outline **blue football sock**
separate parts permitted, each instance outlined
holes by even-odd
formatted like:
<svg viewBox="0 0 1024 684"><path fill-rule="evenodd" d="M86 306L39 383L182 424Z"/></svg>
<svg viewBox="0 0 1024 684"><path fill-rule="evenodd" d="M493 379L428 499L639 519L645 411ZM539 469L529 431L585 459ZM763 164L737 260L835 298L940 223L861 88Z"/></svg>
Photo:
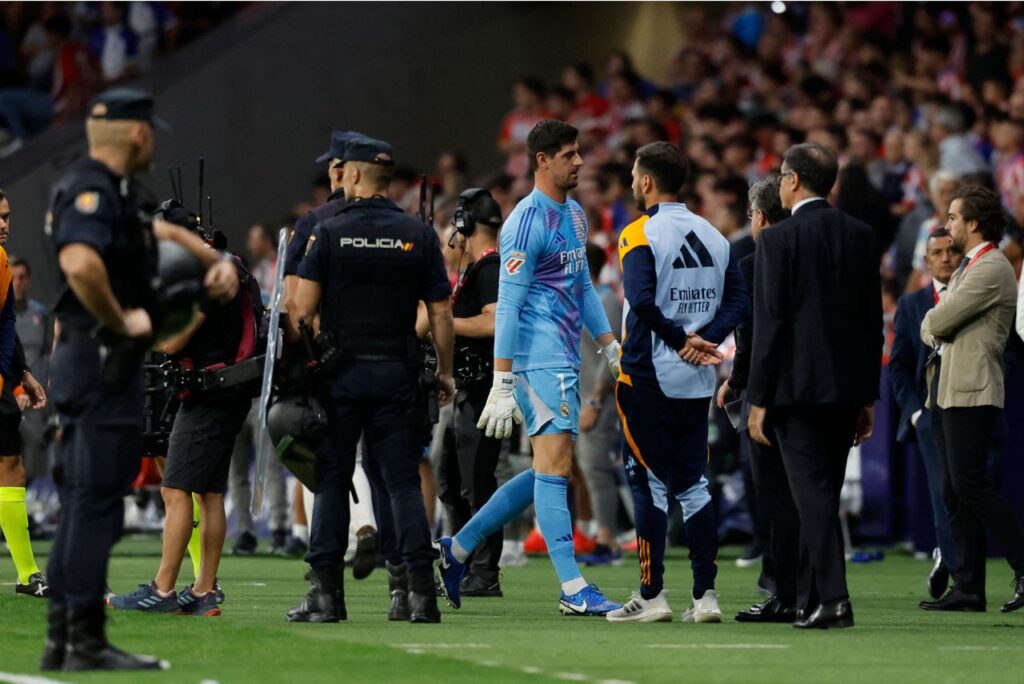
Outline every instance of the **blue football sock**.
<svg viewBox="0 0 1024 684"><path fill-rule="evenodd" d="M498 488L486 503L454 537L457 544L470 553L489 536L520 514L534 501L534 469L527 469Z"/></svg>
<svg viewBox="0 0 1024 684"><path fill-rule="evenodd" d="M561 583L565 584L582 576L576 561L574 553L572 524L567 501L568 478L554 475L536 474L534 500L537 519L547 546L549 556Z"/></svg>

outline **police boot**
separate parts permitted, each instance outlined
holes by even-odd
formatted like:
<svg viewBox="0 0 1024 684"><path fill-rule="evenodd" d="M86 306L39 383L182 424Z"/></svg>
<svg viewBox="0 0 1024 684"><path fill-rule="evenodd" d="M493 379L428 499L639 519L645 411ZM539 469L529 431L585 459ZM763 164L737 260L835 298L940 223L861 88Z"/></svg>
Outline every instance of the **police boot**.
<svg viewBox="0 0 1024 684"><path fill-rule="evenodd" d="M331 571L324 569L313 569L310 574L310 588L304 600L297 606L286 613L287 622L332 623L342 621L347 619L340 569L335 568Z"/></svg>
<svg viewBox="0 0 1024 684"><path fill-rule="evenodd" d="M410 590L408 595L409 615L409 621L413 623L441 623L441 616L437 603L437 594L434 582L432 568L423 573L415 575L410 574L409 581Z"/></svg>
<svg viewBox="0 0 1024 684"><path fill-rule="evenodd" d="M112 671L165 670L169 668L167 661L148 656L138 656L127 653L111 645L106 639L104 625L105 617L103 603L82 611L72 609L68 616L68 645L63 668L64 672L74 672L99 670Z"/></svg>
<svg viewBox="0 0 1024 684"><path fill-rule="evenodd" d="M394 564L386 562L391 603L388 617L389 621L408 621L410 618L408 593L408 570L405 564Z"/></svg>
<svg viewBox="0 0 1024 684"><path fill-rule="evenodd" d="M68 626L67 621L67 605L62 602L56 602L51 598L49 603L47 617L47 637L40 663L40 671L54 671L61 670L64 664L66 654Z"/></svg>

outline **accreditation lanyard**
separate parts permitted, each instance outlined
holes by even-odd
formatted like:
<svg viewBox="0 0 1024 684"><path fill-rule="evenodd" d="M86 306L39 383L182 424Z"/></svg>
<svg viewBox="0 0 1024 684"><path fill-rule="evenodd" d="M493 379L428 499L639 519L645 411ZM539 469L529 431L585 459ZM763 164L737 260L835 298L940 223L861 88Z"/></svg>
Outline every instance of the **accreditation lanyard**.
<svg viewBox="0 0 1024 684"><path fill-rule="evenodd" d="M468 278L469 272L486 257L497 252L497 248L486 248L479 256L477 260L468 268L462 279L458 283L452 296L452 302L456 301L463 286Z"/></svg>
<svg viewBox="0 0 1024 684"><path fill-rule="evenodd" d="M964 276L975 264L980 258L982 256L988 252L996 248L997 244L993 242L990 242L971 258L964 270Z"/></svg>

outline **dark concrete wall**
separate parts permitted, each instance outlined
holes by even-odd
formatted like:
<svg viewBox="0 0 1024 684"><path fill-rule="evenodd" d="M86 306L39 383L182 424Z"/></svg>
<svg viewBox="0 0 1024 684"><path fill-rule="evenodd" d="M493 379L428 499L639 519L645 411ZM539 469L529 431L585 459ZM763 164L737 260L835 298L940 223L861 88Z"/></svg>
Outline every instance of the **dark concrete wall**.
<svg viewBox="0 0 1024 684"><path fill-rule="evenodd" d="M471 176L500 168L502 162L494 147L500 119L510 105L510 85L517 76L530 73L554 80L563 64L584 58L599 67L610 49L643 39L637 35L638 26L652 26L652 12L671 22L677 9L653 4L483 3L293 3L255 8L158 65L158 74L145 83L157 93L159 114L173 125L173 133L158 133L156 165L146 182L164 196L171 195L165 167L179 163L186 168L186 200L194 205L194 160L201 155L206 158L206 193L214 195L216 220L237 248L251 222L278 219L297 201L307 198L310 181L322 169L311 160L325 148L331 128L355 129L391 141L399 162L428 169L443 149L461 149L469 158ZM46 254L41 229L49 186L85 147L79 123L46 133L27 150L32 168L18 176L0 166L0 176L13 200L15 217L10 251L30 259L36 268L35 288L42 297L49 297L53 259ZM662 46L667 59L673 45Z"/></svg>

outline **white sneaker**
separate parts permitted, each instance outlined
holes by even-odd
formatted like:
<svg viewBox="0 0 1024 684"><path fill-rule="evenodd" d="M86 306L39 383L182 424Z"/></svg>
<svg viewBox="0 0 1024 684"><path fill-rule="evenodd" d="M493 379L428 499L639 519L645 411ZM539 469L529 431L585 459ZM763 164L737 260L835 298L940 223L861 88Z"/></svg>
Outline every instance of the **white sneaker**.
<svg viewBox="0 0 1024 684"><path fill-rule="evenodd" d="M690 606L683 614L682 619L683 623L720 623L722 618L721 611L718 604L717 593L713 590L707 590L701 599L694 599Z"/></svg>
<svg viewBox="0 0 1024 684"><path fill-rule="evenodd" d="M503 548L498 565L503 568L524 566L528 564L529 560L524 550L522 541L515 541L505 540L503 543Z"/></svg>
<svg viewBox="0 0 1024 684"><path fill-rule="evenodd" d="M645 600L638 592L633 592L628 602L618 609L606 614L607 620L611 622L638 622L642 623L659 622L671 622L674 613L667 603L667 590L662 590L657 596L649 600Z"/></svg>

